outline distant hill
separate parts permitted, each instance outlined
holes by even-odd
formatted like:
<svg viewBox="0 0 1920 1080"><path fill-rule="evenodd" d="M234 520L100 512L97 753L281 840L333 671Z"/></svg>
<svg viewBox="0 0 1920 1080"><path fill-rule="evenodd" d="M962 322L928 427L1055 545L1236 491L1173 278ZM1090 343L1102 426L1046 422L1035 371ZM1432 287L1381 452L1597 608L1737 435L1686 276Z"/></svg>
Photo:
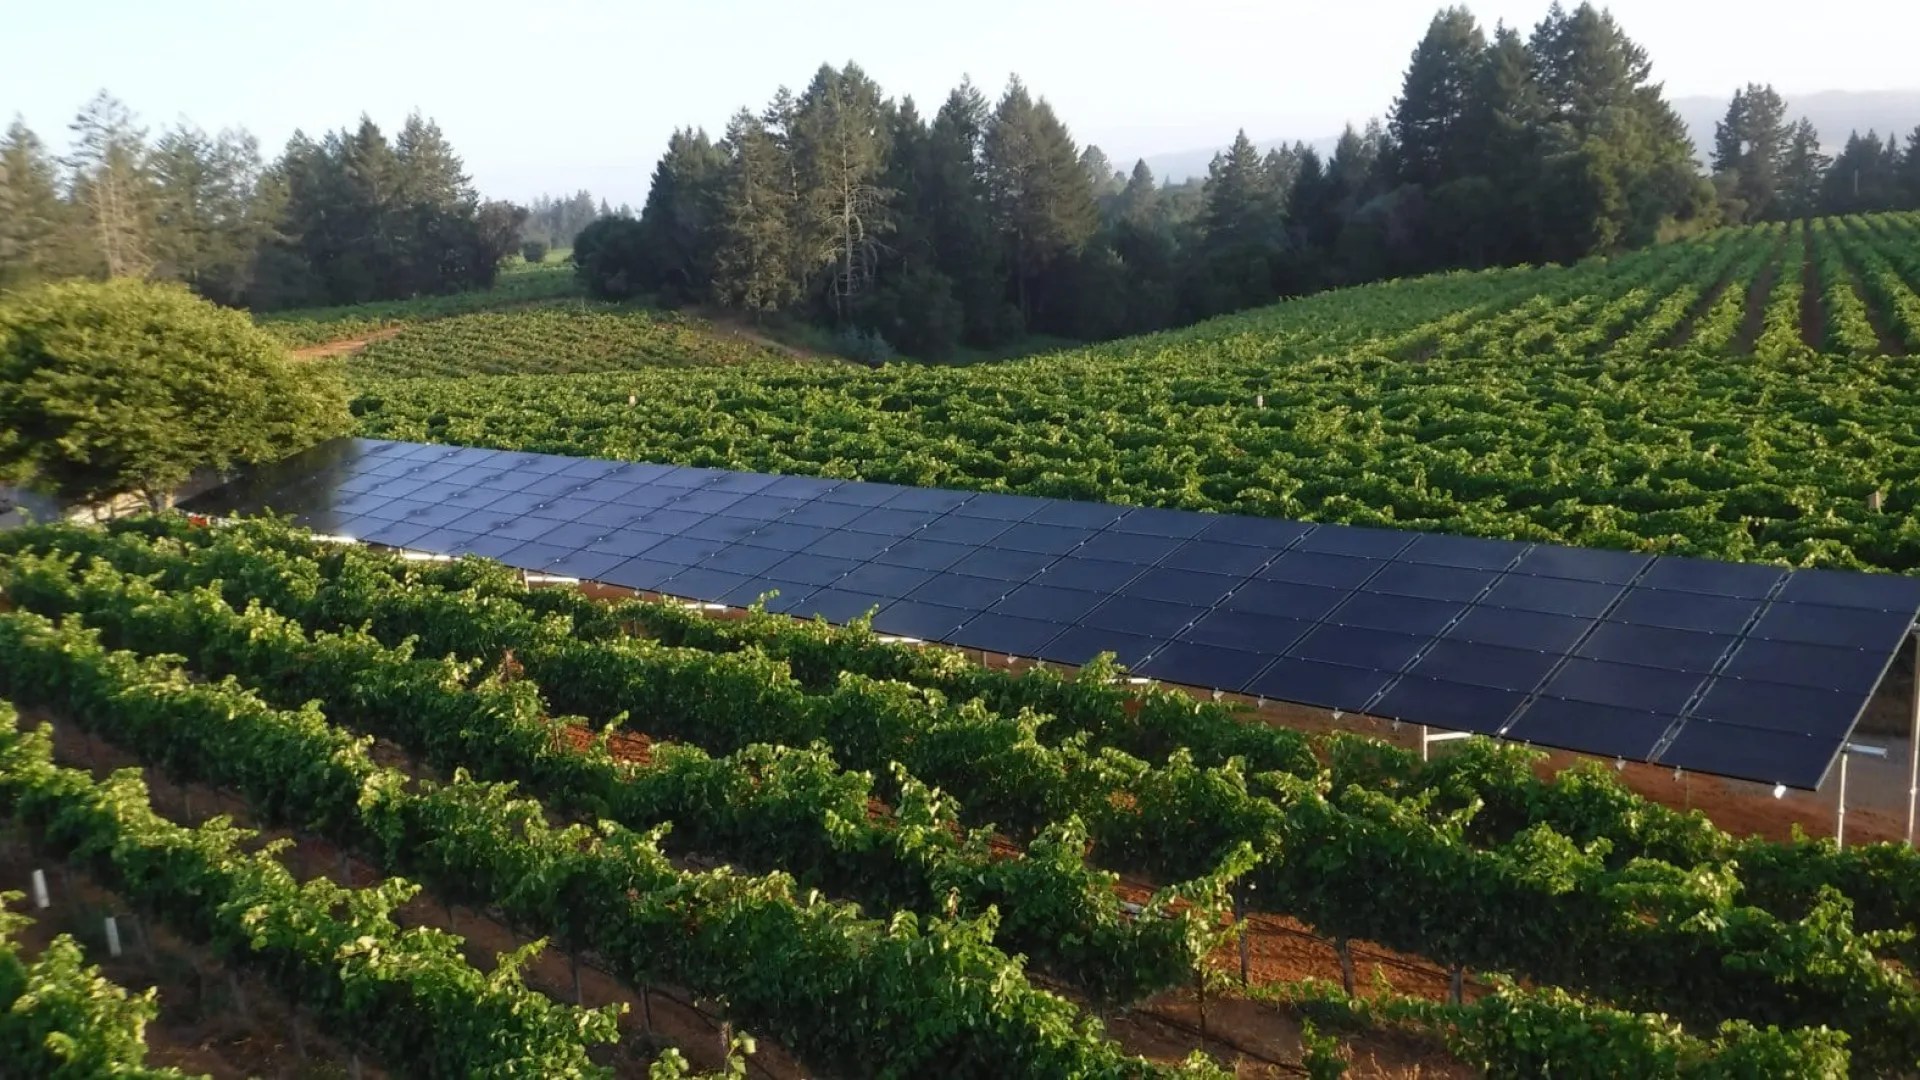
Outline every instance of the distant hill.
<svg viewBox="0 0 1920 1080"><path fill-rule="evenodd" d="M1897 131L1903 138L1920 125L1920 90L1889 91L1828 91L1788 96L1789 117L1808 117L1820 133L1828 152L1837 152L1852 131L1876 131L1883 137ZM1703 165L1711 151L1716 124L1723 118L1730 98L1703 95L1674 98L1672 103L1688 127ZM1204 177L1214 154L1225 147L1187 150L1148 156L1145 161L1161 181L1177 183L1189 177ZM1338 135L1323 135L1305 140L1324 156L1331 154ZM1261 152L1296 140L1296 136L1259 141ZM1129 163L1117 163L1124 171Z"/></svg>

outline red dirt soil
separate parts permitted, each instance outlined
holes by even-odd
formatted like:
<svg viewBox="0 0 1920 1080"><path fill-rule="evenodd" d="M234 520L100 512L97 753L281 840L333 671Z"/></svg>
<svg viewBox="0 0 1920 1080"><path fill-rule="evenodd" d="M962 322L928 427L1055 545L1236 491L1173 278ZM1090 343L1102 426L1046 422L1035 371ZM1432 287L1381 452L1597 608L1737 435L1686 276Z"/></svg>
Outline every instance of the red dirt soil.
<svg viewBox="0 0 1920 1080"><path fill-rule="evenodd" d="M291 355L296 359L309 360L330 358L356 352L368 345L392 337L401 332L404 327L391 327L368 334L305 347L293 350Z"/></svg>

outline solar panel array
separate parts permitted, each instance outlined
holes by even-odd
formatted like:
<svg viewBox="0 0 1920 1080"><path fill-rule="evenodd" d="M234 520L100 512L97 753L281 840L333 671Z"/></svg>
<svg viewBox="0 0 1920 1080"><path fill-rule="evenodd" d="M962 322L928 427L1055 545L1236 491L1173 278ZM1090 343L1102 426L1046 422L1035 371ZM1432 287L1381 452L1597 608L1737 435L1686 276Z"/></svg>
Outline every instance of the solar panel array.
<svg viewBox="0 0 1920 1080"><path fill-rule="evenodd" d="M768 610L844 623L873 609L878 631L1074 665L1108 651L1139 674L1167 681L1811 790L1826 774L1920 612L1920 578L1822 571L1063 500L371 440L337 440L190 504L214 512L288 511L314 530L417 551L488 556L515 567L741 607L776 589Z"/></svg>

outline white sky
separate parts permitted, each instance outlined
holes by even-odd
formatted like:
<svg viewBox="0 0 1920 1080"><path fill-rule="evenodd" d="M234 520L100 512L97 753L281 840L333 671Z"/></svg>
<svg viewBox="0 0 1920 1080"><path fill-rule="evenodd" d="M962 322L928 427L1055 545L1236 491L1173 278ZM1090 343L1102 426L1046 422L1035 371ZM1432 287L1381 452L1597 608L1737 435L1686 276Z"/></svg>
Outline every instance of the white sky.
<svg viewBox="0 0 1920 1080"><path fill-rule="evenodd" d="M1386 110L1413 46L1440 4L1433 0L1074 0L970 0L963 4L822 0L558 0L542 3L335 0L320 5L230 0L0 0L0 120L18 111L46 140L64 146L66 120L97 89L107 87L155 127L185 116L206 128L248 126L271 153L298 127L313 133L352 124L364 110L390 130L415 106L440 121L484 193L517 199L583 187L638 205L651 167L673 126L697 123L716 133L741 104L759 108L781 83L800 88L821 62L857 61L892 95L912 94L928 115L965 72L995 96L1013 71L1052 102L1080 140L1099 143L1115 161L1224 143L1243 125L1255 138L1312 138ZM1920 3L1913 0L1738 0L1614 0L1611 9L1652 58L1671 95L1726 94L1747 81L1772 82L1784 92L1920 88ZM1489 28L1498 19L1530 29L1547 3L1497 0L1470 5Z"/></svg>

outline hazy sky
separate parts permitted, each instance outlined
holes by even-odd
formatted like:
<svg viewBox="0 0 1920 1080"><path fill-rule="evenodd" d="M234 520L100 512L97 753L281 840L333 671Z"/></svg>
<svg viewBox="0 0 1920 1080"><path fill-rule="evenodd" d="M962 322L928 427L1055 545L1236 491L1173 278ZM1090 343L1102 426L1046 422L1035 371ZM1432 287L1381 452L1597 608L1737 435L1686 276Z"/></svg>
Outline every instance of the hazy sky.
<svg viewBox="0 0 1920 1080"><path fill-rule="evenodd" d="M1319 136L1387 109L1413 46L1439 5L1435 0L970 0L961 4L754 0L465 2L339 0L299 5L232 0L0 0L0 118L18 111L47 140L64 147L66 120L97 89L107 87L155 127L186 116L206 129L245 125L274 153L296 127L313 133L350 124L364 111L390 130L414 107L439 120L485 194L519 199L582 187L639 205L656 156L674 125L699 124L716 133L741 104L759 108L783 82L800 89L821 62L857 61L893 95L911 94L929 115L964 73L995 95L1012 71L1051 101L1081 141L1099 143L1115 160L1224 143L1243 125L1256 138ZM1672 95L1725 94L1746 81L1771 81L1784 92L1920 88L1912 47L1920 37L1920 4L1910 0L1615 0L1611 8L1644 47ZM1531 26L1546 11L1546 0L1472 3L1480 20Z"/></svg>

